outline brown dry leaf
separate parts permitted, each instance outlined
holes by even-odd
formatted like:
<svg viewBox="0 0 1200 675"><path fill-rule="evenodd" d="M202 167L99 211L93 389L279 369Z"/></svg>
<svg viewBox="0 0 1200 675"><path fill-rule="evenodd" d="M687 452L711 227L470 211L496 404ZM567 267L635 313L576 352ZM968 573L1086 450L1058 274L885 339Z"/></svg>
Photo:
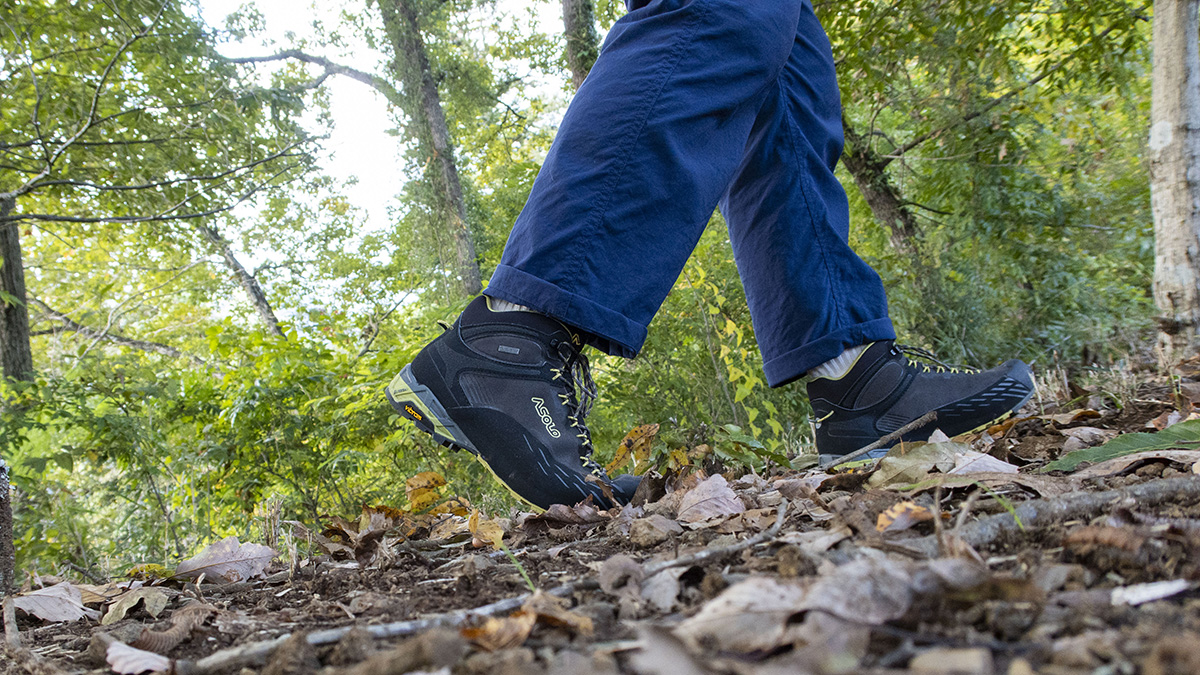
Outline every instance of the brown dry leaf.
<svg viewBox="0 0 1200 675"><path fill-rule="evenodd" d="M1145 461L1154 460L1165 460L1195 467L1200 465L1200 451L1194 450L1154 450L1126 455L1101 462L1075 473L1073 477L1080 479L1106 476L1123 472L1130 467Z"/></svg>
<svg viewBox="0 0 1200 675"><path fill-rule="evenodd" d="M886 558L861 558L841 566L831 573L818 578L809 590L798 609L812 609L828 613L858 624L878 625L903 616L911 604L914 592L911 574L906 566Z"/></svg>
<svg viewBox="0 0 1200 675"><path fill-rule="evenodd" d="M103 586L88 584L75 584L81 593L81 599L83 604L107 603L117 598L131 589L140 588L143 582L132 580L118 582L112 582Z"/></svg>
<svg viewBox="0 0 1200 675"><path fill-rule="evenodd" d="M594 625L591 618L571 611L566 607L566 601L538 590L523 604L522 610L535 615L538 621L544 624L566 629L574 634L589 637L594 633Z"/></svg>
<svg viewBox="0 0 1200 675"><path fill-rule="evenodd" d="M434 524L429 535L429 539L437 541L444 540L466 534L470 534L468 518L454 515L449 515L445 516L441 516L438 521Z"/></svg>
<svg viewBox="0 0 1200 675"><path fill-rule="evenodd" d="M503 537L505 533L503 526L499 523L483 516L476 509L468 519L468 529L473 536L472 547L490 546L497 550L501 548Z"/></svg>
<svg viewBox="0 0 1200 675"><path fill-rule="evenodd" d="M644 571L641 565L630 557L623 554L617 554L612 556L601 565L598 574L598 582L602 590L607 593L616 595L628 593L633 588L633 595L637 595L637 591L644 577Z"/></svg>
<svg viewBox="0 0 1200 675"><path fill-rule="evenodd" d="M64 622L75 621L81 618L97 619L101 616L98 611L87 608L83 604L80 590L68 582L62 582L52 586L23 593L13 596L13 606L46 622Z"/></svg>
<svg viewBox="0 0 1200 675"><path fill-rule="evenodd" d="M230 536L211 545L195 556L180 563L173 574L177 578L195 578L203 574L210 578L220 578L230 583L264 575L265 566L278 554L272 549L264 545L249 543L241 544L236 536Z"/></svg>
<svg viewBox="0 0 1200 675"><path fill-rule="evenodd" d="M702 482L682 496L679 504L677 517L682 523L697 523L744 512L746 507L722 476L717 474Z"/></svg>
<svg viewBox="0 0 1200 675"><path fill-rule="evenodd" d="M674 610L680 590L680 577L689 570L686 566L667 569L644 580L641 585L640 591L642 598L661 613L668 614Z"/></svg>
<svg viewBox="0 0 1200 675"><path fill-rule="evenodd" d="M1078 489L1078 483L1072 476L1064 477L1053 477L1030 474L1017 474L984 472L965 475L935 475L911 487L906 493L911 496L938 487L949 489L973 486L997 487L1009 484L1015 484L1033 491L1044 497L1055 497Z"/></svg>
<svg viewBox="0 0 1200 675"><path fill-rule="evenodd" d="M118 598L109 608L107 612L101 620L101 624L106 626L121 620L132 609L140 602L151 617L157 618L168 602L168 597L161 589L154 587L144 587L126 593Z"/></svg>
<svg viewBox="0 0 1200 675"><path fill-rule="evenodd" d="M659 424L648 424L635 427L626 435L619 445L614 459L604 468L609 475L628 464L632 464L632 470L636 472L639 462L643 464L648 460L653 440L659 429Z"/></svg>
<svg viewBox="0 0 1200 675"><path fill-rule="evenodd" d="M947 473L956 466L956 456L970 452L970 447L962 443L944 442L942 443L928 443L903 454L895 454L895 449L881 460L877 471L871 475L867 484L874 488L913 484L926 478L930 472L936 469L942 473Z"/></svg>
<svg viewBox="0 0 1200 675"><path fill-rule="evenodd" d="M507 617L488 617L479 625L463 627L460 631L461 635L485 651L495 651L517 647L523 644L530 634L537 620L537 614L522 609Z"/></svg>
<svg viewBox="0 0 1200 675"><path fill-rule="evenodd" d="M629 662L634 671L642 675L707 675L710 671L692 656L681 641L665 628L652 625L643 625L638 627L638 649L629 654Z"/></svg>
<svg viewBox="0 0 1200 675"><path fill-rule="evenodd" d="M155 631L145 628L131 646L159 653L166 653L188 638L195 629L203 625L211 613L215 611L214 607L201 603L192 603L174 612L170 618L170 625L165 631Z"/></svg>
<svg viewBox="0 0 1200 675"><path fill-rule="evenodd" d="M807 592L804 587L767 577L752 577L728 588L710 601L694 616L681 623L675 630L675 634L693 645L703 643L714 646L718 649L743 653L772 650L794 641L788 621L801 607Z"/></svg>
<svg viewBox="0 0 1200 675"><path fill-rule="evenodd" d="M611 517L605 512L598 510L590 498L574 506L558 504L553 504L543 513L526 517L521 524L522 529L530 533L545 531L549 529L559 529L566 526L585 526L610 521Z"/></svg>
<svg viewBox="0 0 1200 675"><path fill-rule="evenodd" d="M172 660L159 654L135 648L118 641L114 641L108 645L105 655L106 661L114 672L124 675L136 675L147 672L170 672L172 668Z"/></svg>
<svg viewBox="0 0 1200 675"><path fill-rule="evenodd" d="M721 523L715 528L717 532L725 534L747 532L760 532L772 526L777 518L776 510L772 508L762 508L749 510L730 518Z"/></svg>
<svg viewBox="0 0 1200 675"><path fill-rule="evenodd" d="M876 531L881 532L889 531L896 532L906 530L918 523L934 520L934 513L927 508L910 501L906 501L894 505L879 514L877 518Z"/></svg>
<svg viewBox="0 0 1200 675"><path fill-rule="evenodd" d="M1101 418L1102 414L1098 411L1093 409L1077 409L1070 412L1037 416L1037 418L1047 420L1059 425L1065 425L1081 420Z"/></svg>
<svg viewBox="0 0 1200 675"><path fill-rule="evenodd" d="M851 537L853 532L844 522L836 525L831 524L830 529L821 529L803 532L792 531L786 532L776 538L776 541L797 545L805 552L811 554L821 554L845 539Z"/></svg>

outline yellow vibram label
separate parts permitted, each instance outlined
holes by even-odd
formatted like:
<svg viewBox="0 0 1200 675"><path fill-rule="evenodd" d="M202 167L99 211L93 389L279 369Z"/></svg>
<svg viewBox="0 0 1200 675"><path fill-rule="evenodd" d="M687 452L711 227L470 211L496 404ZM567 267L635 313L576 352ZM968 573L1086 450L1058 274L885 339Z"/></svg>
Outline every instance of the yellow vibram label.
<svg viewBox="0 0 1200 675"><path fill-rule="evenodd" d="M404 407L406 411L418 421L423 421L423 416L416 410L410 405L406 404Z"/></svg>

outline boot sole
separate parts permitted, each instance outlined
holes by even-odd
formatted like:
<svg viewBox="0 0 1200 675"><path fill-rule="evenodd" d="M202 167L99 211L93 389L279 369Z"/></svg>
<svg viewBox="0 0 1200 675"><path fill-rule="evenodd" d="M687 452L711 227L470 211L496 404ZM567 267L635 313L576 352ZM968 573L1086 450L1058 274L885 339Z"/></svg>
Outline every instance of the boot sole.
<svg viewBox="0 0 1200 675"><path fill-rule="evenodd" d="M386 398L400 416L412 421L419 430L432 436L438 443L452 450L468 452L501 485L518 500L540 513L544 509L524 498L500 478L445 410L443 406L430 389L416 381L409 364L405 366L385 389Z"/></svg>

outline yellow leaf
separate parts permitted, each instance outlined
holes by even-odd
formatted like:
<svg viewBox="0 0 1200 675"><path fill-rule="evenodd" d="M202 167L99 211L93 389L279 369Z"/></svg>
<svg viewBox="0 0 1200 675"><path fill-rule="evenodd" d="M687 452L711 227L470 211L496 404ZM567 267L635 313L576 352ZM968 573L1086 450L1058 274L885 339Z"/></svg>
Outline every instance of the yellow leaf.
<svg viewBox="0 0 1200 675"><path fill-rule="evenodd" d="M446 479L439 473L430 471L417 474L411 477L406 480L406 492L410 492L419 489L430 489L437 488L447 485Z"/></svg>
<svg viewBox="0 0 1200 675"><path fill-rule="evenodd" d="M910 501L906 501L894 505L878 515L876 528L878 532L891 531L900 531L908 529L917 523L935 519L933 513L927 508Z"/></svg>
<svg viewBox="0 0 1200 675"><path fill-rule="evenodd" d="M610 474L630 463L635 471L640 461L642 464L648 460L653 440L659 429L659 424L649 424L635 427L630 431L620 443L615 458L606 467L606 471Z"/></svg>
<svg viewBox="0 0 1200 675"><path fill-rule="evenodd" d="M422 511L438 503L441 498L440 494L436 489L428 488L419 488L408 492L408 496L410 503L410 507L413 512Z"/></svg>
<svg viewBox="0 0 1200 675"><path fill-rule="evenodd" d="M485 651L494 651L517 647L524 643L530 634L537 620L537 613L520 610L511 616L502 618L490 617L477 626L464 627L460 631L463 636Z"/></svg>
<svg viewBox="0 0 1200 675"><path fill-rule="evenodd" d="M498 550L500 549L504 531L503 527L498 523L483 516L477 509L468 517L468 529L474 535L473 546L478 547L489 545Z"/></svg>

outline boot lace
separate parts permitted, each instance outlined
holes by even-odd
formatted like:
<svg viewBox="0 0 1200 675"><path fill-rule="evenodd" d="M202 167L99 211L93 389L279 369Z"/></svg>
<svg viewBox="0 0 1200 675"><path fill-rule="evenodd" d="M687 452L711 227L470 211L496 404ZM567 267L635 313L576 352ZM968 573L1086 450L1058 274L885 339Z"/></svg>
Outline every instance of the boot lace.
<svg viewBox="0 0 1200 675"><path fill-rule="evenodd" d="M563 359L562 368L552 368L552 380L561 381L565 390L557 395L568 412L567 418L570 425L575 431L580 443L580 459L586 469L598 477L607 477L603 469L591 456L594 448L585 419L590 412L597 397L597 389L591 374L588 359L583 353L568 342L564 341L557 344L558 355Z"/></svg>
<svg viewBox="0 0 1200 675"><path fill-rule="evenodd" d="M980 369L969 366L948 364L940 360L930 351L914 346L895 344L896 349L905 356L909 363L927 373L962 373L966 374L982 372ZM914 361L914 359L921 359L921 361Z"/></svg>

